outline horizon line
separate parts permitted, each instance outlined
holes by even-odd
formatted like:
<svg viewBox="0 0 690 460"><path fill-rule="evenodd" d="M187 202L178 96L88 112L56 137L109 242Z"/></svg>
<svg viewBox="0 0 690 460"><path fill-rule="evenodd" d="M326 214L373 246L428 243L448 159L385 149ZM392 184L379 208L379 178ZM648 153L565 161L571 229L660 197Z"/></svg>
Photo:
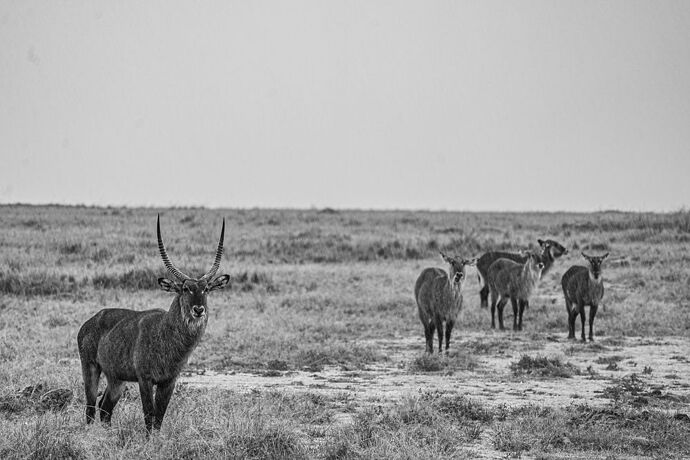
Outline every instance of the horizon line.
<svg viewBox="0 0 690 460"><path fill-rule="evenodd" d="M627 210L614 208L582 211L570 210L538 210L533 209L511 210L483 210L424 208L354 208L331 206L317 206L313 205L308 207L292 206L277 207L265 206L220 206L198 205L125 205L45 202L40 203L18 202L0 202L0 207L53 207L76 208L107 209L161 209L182 210L186 209L205 210L254 210L277 211L315 211L325 213L331 212L335 213L342 212L419 212L442 213L474 213L478 214L493 213L508 214L512 213L525 214L533 213L540 214L595 214L616 213L639 214L673 214L690 212L689 208L685 205L675 210Z"/></svg>

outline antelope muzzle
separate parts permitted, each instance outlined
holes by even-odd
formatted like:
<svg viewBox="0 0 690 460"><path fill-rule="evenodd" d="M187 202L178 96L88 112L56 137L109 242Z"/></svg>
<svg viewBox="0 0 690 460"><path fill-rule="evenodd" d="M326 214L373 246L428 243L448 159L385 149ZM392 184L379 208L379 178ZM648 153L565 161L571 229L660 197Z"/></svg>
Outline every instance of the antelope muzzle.
<svg viewBox="0 0 690 460"><path fill-rule="evenodd" d="M195 318L199 318L203 317L206 313L206 308L202 305L196 305L192 307L192 313Z"/></svg>

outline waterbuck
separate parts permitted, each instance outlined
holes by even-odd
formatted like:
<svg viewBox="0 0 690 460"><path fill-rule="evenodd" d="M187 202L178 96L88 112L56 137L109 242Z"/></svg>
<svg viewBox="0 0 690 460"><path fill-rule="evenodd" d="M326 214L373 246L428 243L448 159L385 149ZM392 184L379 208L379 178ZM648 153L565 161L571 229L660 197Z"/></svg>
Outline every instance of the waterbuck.
<svg viewBox="0 0 690 460"><path fill-rule="evenodd" d="M442 259L450 265L448 273L438 268L427 268L422 271L416 282L414 291L420 319L423 325L426 339L426 349L427 353L433 353L433 334L436 329L438 336L439 354L442 350L444 332L443 325L445 321L445 330L446 352L448 351L452 330L462 307L462 284L465 278L465 266L476 264L476 259L468 260L449 257L440 252Z"/></svg>
<svg viewBox="0 0 690 460"><path fill-rule="evenodd" d="M521 264L525 263L526 257L523 253L518 253L499 251L492 251L484 254L477 260L477 270L481 287L480 294L480 305L482 309L488 307L489 290L488 270L493 263L500 258L508 259ZM544 240L538 239L541 250L540 258L545 267L542 271L542 276L548 272L558 258L568 253L567 249L559 243L553 240L549 239ZM526 309L529 303L525 304Z"/></svg>
<svg viewBox="0 0 690 460"><path fill-rule="evenodd" d="M504 330L503 315L503 310L509 298L513 309L514 319L513 330L522 330L522 320L523 314L533 290L543 271L544 265L539 255L527 253L525 262L521 264L512 260L504 258L497 259L490 267L487 274L491 296L492 329L495 328L495 312L498 308L499 329Z"/></svg>
<svg viewBox="0 0 690 460"><path fill-rule="evenodd" d="M568 338L575 339L575 321L578 314L580 314L582 327L581 339L585 342L585 306L590 305L589 330L589 340L593 342L593 324L599 305L604 293L603 279L601 273L602 262L609 256L608 252L602 256L591 256L580 253L589 263L589 267L579 266L572 266L564 273L561 280L568 316L569 333Z"/></svg>
<svg viewBox="0 0 690 460"><path fill-rule="evenodd" d="M229 275L214 277L220 266L223 250L225 223L224 219L214 261L210 270L199 279L192 278L182 272L171 263L161 237L159 216L157 222L157 235L160 255L172 278L159 278L158 283L164 291L174 292L175 296L168 311L160 309L137 311L126 309L103 309L84 323L78 333L78 345L82 368L86 399L86 422L90 423L95 420L96 403L99 379L102 371L108 380L106 390L98 405L101 421L109 425L113 410L121 395L126 382L138 382L147 433L160 428L179 373L203 335L207 324L207 293L224 288L229 282Z"/></svg>

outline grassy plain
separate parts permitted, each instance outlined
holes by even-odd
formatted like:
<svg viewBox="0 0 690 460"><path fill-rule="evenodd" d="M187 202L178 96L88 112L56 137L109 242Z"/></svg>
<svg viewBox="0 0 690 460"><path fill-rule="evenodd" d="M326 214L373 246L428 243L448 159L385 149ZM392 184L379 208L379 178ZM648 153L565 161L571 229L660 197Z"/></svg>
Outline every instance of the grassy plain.
<svg viewBox="0 0 690 460"><path fill-rule="evenodd" d="M113 428L83 425L83 391L75 336L82 322L103 307L167 308L172 298L158 289L156 278L164 274L155 239L155 216L161 211L163 235L174 264L193 275L204 273L211 264L222 216L227 219L226 248L221 271L232 276L231 287L209 298L210 319L206 335L189 361L188 369L198 373L252 373L266 377L306 372L316 375L333 367L355 374L381 366L398 367L401 374L443 380L453 375L475 380L486 359L521 344L500 379L562 379L565 387L574 372L598 379L606 367L620 365L610 357L588 370L568 363L585 352L597 357L597 346L614 348L630 337L646 337L663 343L665 336L679 336L690 349L690 212L666 214L598 213L520 213L380 212L320 210L273 210L137 209L40 206L0 206L0 431L0 458L225 458L421 458L526 455L547 458L687 457L690 453L690 421L682 408L690 401L690 389L652 389L645 379L654 372L653 365L601 383L604 405L573 396L573 403L557 407L547 404L501 404L452 392L401 390L399 398L372 401L353 398L349 391L323 392L316 386L297 393L262 387L249 391L223 387L178 385L160 434L146 439L136 387L132 385L113 415ZM491 249L535 249L536 238L554 238L571 250L540 283L520 334L491 332L489 311L479 309L478 284L470 271L460 327L454 332L451 357L424 357L424 343L411 289L418 274L425 266L442 266L438 250L471 258ZM584 264L579 251L612 253L604 269L606 297L595 323L595 334L605 345L566 342L567 324L559 277L571 264ZM50 390L71 389L74 398L61 408L49 405ZM558 340L564 355L544 357L540 351L549 340ZM415 342L394 362L391 346Z"/></svg>

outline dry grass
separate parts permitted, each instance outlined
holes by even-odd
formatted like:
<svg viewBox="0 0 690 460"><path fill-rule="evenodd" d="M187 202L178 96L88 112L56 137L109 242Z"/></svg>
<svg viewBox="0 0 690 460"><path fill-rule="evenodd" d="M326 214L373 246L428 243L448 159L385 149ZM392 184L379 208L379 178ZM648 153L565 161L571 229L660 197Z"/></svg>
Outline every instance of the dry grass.
<svg viewBox="0 0 690 460"><path fill-rule="evenodd" d="M401 363L401 371L415 373L473 372L479 357L531 347L530 333L566 336L567 323L558 280L569 264L582 263L576 248L611 251L610 263L604 267L606 293L594 327L603 345L572 346L572 355L595 351L594 346L614 347L621 336L686 335L690 327L690 257L686 250L690 235L690 213L656 214L597 213L593 214L541 213L509 214L405 212L242 210L183 209L162 210L163 231L171 258L182 269L198 275L209 267L222 215L227 218L226 249L222 270L232 275L231 288L212 295L209 300L210 323L202 343L192 355L187 368L286 372L305 369L316 372L328 365L359 369L389 360L374 341L419 336L420 350ZM333 413L345 402L313 394L249 393L178 388L160 434L146 440L137 392L133 385L117 409L110 429L83 425L81 376L75 337L82 322L103 307L166 308L172 297L158 290L156 278L163 274L155 242L155 210L41 206L2 206L0 261L0 397L0 458L402 458L475 457L482 433L495 432L494 448L505 453L632 456L681 457L688 454L687 422L649 409L647 414L633 403L639 395L650 399L649 389L636 389L637 382L622 380L606 393L623 406L610 411L576 407L522 411L492 407L453 395L414 394L395 404L348 405L353 423L335 423ZM493 248L534 249L537 237L555 238L572 250L542 281L526 315L522 342L498 339L493 335L458 350L463 330L489 331L490 312L478 308L477 282L471 272L466 285L465 305L449 356L422 356L424 339L411 292L417 275L426 266L441 266L438 249L471 258ZM41 382L46 389L70 389L75 397L62 408L43 410L30 398L17 398L18 391ZM516 364L516 372L572 371L565 363L526 355L528 365Z"/></svg>
<svg viewBox="0 0 690 460"><path fill-rule="evenodd" d="M519 376L526 375L551 378L570 377L574 374L580 373L578 369L568 362L563 362L557 357L534 356L524 355L518 361L511 364L511 368L514 374Z"/></svg>

